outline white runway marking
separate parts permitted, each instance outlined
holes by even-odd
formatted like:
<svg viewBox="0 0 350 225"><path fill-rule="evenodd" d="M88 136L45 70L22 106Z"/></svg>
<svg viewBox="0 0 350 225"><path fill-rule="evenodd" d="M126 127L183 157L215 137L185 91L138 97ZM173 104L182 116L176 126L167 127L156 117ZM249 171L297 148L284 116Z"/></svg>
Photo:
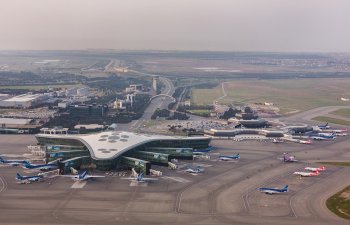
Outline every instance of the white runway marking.
<svg viewBox="0 0 350 225"><path fill-rule="evenodd" d="M184 178L178 177L172 177L164 176L161 178L173 180L178 182L185 183L190 182L190 181Z"/></svg>
<svg viewBox="0 0 350 225"><path fill-rule="evenodd" d="M130 186L136 186L147 187L148 185L148 183L147 182L143 182L131 181L130 184Z"/></svg>
<svg viewBox="0 0 350 225"><path fill-rule="evenodd" d="M201 164L195 163L195 166L198 166L206 168L206 167L210 167L213 165L205 164Z"/></svg>
<svg viewBox="0 0 350 225"><path fill-rule="evenodd" d="M75 181L71 187L72 188L78 189L83 188L86 184L88 182L84 181L76 181L76 183Z"/></svg>

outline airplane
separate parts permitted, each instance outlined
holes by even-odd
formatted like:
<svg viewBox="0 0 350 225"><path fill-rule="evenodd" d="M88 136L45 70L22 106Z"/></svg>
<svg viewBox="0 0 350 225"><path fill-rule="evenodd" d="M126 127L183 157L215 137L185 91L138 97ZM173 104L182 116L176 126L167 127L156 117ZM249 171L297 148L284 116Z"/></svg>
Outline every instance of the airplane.
<svg viewBox="0 0 350 225"><path fill-rule="evenodd" d="M240 159L240 154L239 153L235 155L220 155L219 158L220 160L227 161L235 159Z"/></svg>
<svg viewBox="0 0 350 225"><path fill-rule="evenodd" d="M344 128L346 129L332 130L332 132L337 134L344 133L348 131L348 129Z"/></svg>
<svg viewBox="0 0 350 225"><path fill-rule="evenodd" d="M51 162L47 164L30 164L29 162L25 161L23 164L23 168L26 169L37 169L41 171L46 171L58 169L58 165L57 165L56 161Z"/></svg>
<svg viewBox="0 0 350 225"><path fill-rule="evenodd" d="M331 133L318 133L319 138L320 137L331 138L335 138L335 133L333 132Z"/></svg>
<svg viewBox="0 0 350 225"><path fill-rule="evenodd" d="M317 172L295 172L292 174L299 175L302 177L319 176L318 175L320 174L319 171L315 171Z"/></svg>
<svg viewBox="0 0 350 225"><path fill-rule="evenodd" d="M145 178L143 173L139 173L141 174L138 174L134 177L125 178L121 178L121 179L130 180L136 181L138 183L143 183L145 182L159 180L156 178Z"/></svg>
<svg viewBox="0 0 350 225"><path fill-rule="evenodd" d="M191 168L186 169L185 172L192 173L196 174L201 173L205 170L203 169L199 166L198 165L195 169Z"/></svg>
<svg viewBox="0 0 350 225"><path fill-rule="evenodd" d="M89 175L87 171L85 171L76 175L60 175L64 177L69 177L76 181L84 181L94 178L101 178L106 176L94 175Z"/></svg>
<svg viewBox="0 0 350 225"><path fill-rule="evenodd" d="M266 194L277 194L281 193L288 192L288 185L286 185L286 186L280 189L276 188L258 188L258 190Z"/></svg>
<svg viewBox="0 0 350 225"><path fill-rule="evenodd" d="M319 125L318 128L323 129L328 129L332 128L328 125L328 121L325 125Z"/></svg>
<svg viewBox="0 0 350 225"><path fill-rule="evenodd" d="M285 141L278 139L273 139L272 143L283 143Z"/></svg>
<svg viewBox="0 0 350 225"><path fill-rule="evenodd" d="M285 162L296 162L299 161L295 159L295 156L288 156L285 152L282 159L284 163Z"/></svg>
<svg viewBox="0 0 350 225"><path fill-rule="evenodd" d="M16 179L21 181L21 183L26 183L37 182L43 179L43 176L39 175L33 176L21 176L18 172L16 175Z"/></svg>
<svg viewBox="0 0 350 225"><path fill-rule="evenodd" d="M303 169L314 172L318 171L318 172L327 170L326 169L326 167L324 166L322 166L317 168L311 167L306 167Z"/></svg>
<svg viewBox="0 0 350 225"><path fill-rule="evenodd" d="M211 151L212 151L212 146L207 147L209 148L203 149L193 149L193 153L197 153L195 152L199 153L197 152L206 153L207 153Z"/></svg>
<svg viewBox="0 0 350 225"><path fill-rule="evenodd" d="M1 157L0 158L0 164L4 164L14 166L20 166L18 165L28 162L24 160L6 160Z"/></svg>
<svg viewBox="0 0 350 225"><path fill-rule="evenodd" d="M311 139L316 140L322 141L323 140L330 140L335 139L335 136L330 137L326 137L314 136L310 136Z"/></svg>
<svg viewBox="0 0 350 225"><path fill-rule="evenodd" d="M305 141L303 140L299 140L299 143L304 144L312 144L312 141L310 140Z"/></svg>

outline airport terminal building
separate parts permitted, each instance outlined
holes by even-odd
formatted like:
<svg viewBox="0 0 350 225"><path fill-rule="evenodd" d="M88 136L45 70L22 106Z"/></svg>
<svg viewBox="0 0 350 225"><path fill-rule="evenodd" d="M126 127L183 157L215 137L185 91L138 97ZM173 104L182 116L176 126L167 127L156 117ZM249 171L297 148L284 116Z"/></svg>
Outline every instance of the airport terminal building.
<svg viewBox="0 0 350 225"><path fill-rule="evenodd" d="M111 131L89 134L67 134L64 132L59 133L47 131L36 135L39 147L45 151L47 160L50 161L61 158L60 167L63 173L68 172L71 166L77 169L92 168L96 168L100 170L108 170L122 168L130 168L132 167L148 174L151 164L167 165L172 158L192 159L194 149L205 149L209 147L211 137L193 137L171 136L142 134L130 132Z"/></svg>

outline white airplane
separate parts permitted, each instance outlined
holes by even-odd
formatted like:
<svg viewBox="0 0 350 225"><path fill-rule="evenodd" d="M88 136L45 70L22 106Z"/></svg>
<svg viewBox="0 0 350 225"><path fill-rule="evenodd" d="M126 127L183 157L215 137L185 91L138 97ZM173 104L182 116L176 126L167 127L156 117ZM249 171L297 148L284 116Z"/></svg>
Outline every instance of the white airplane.
<svg viewBox="0 0 350 225"><path fill-rule="evenodd" d="M317 168L313 167L306 167L303 169L314 172L318 171L318 172L327 170L326 169L326 167L324 166L322 166Z"/></svg>
<svg viewBox="0 0 350 225"><path fill-rule="evenodd" d="M335 136L333 137L326 137L314 136L310 136L310 138L312 138L314 140L321 140L319 141L326 140L331 140L335 138Z"/></svg>
<svg viewBox="0 0 350 225"><path fill-rule="evenodd" d="M304 141L306 140L299 140L299 143L302 144L312 144L312 141L310 140Z"/></svg>
<svg viewBox="0 0 350 225"><path fill-rule="evenodd" d="M349 130L346 128L344 129L337 129L331 130L332 133L336 133L337 134L341 133L345 133Z"/></svg>
<svg viewBox="0 0 350 225"><path fill-rule="evenodd" d="M220 153L219 158L219 159L223 161L228 161L238 159L240 159L240 154L238 153L234 155L221 155Z"/></svg>
<svg viewBox="0 0 350 225"><path fill-rule="evenodd" d="M159 179L155 178L145 178L143 174L144 173L140 173L139 175L138 173L136 177L122 178L120 179L131 180L136 181L138 183L142 183L150 181L155 181Z"/></svg>
<svg viewBox="0 0 350 225"><path fill-rule="evenodd" d="M6 160L1 157L0 158L0 164L3 164L13 166L18 166L22 164L27 163L27 161L23 160Z"/></svg>
<svg viewBox="0 0 350 225"><path fill-rule="evenodd" d="M23 164L23 168L26 169L32 170L32 169L36 170L45 171L55 170L59 168L58 167L57 160L50 162L47 164L30 164L29 162L25 161Z"/></svg>
<svg viewBox="0 0 350 225"><path fill-rule="evenodd" d="M328 129L332 128L328 125L328 121L325 125L319 125L318 128L323 130L324 129Z"/></svg>
<svg viewBox="0 0 350 225"><path fill-rule="evenodd" d="M283 143L284 141L280 139L273 139L272 143Z"/></svg>
<svg viewBox="0 0 350 225"><path fill-rule="evenodd" d="M286 187L280 189L276 188L258 188L258 190L264 193L269 194L277 194L281 193L288 192L288 185L284 186Z"/></svg>
<svg viewBox="0 0 350 225"><path fill-rule="evenodd" d="M39 175L35 176L21 176L18 172L16 175L16 179L21 181L22 184L26 183L37 182L43 179L43 176Z"/></svg>
<svg viewBox="0 0 350 225"><path fill-rule="evenodd" d="M191 168L186 169L185 172L199 174L197 173L201 173L205 170L199 166L198 165L195 169Z"/></svg>
<svg viewBox="0 0 350 225"><path fill-rule="evenodd" d="M335 133L334 132L330 133L328 133L320 132L320 134L319 132L317 136L321 137L330 138L335 138Z"/></svg>
<svg viewBox="0 0 350 225"><path fill-rule="evenodd" d="M317 176L320 174L319 171L315 171L317 172L295 172L292 174L299 175L302 177L306 177Z"/></svg>
<svg viewBox="0 0 350 225"><path fill-rule="evenodd" d="M94 175L88 175L88 172L87 171L83 171L85 172L75 175L60 175L64 177L69 177L76 181L84 181L94 178L101 178L106 176Z"/></svg>

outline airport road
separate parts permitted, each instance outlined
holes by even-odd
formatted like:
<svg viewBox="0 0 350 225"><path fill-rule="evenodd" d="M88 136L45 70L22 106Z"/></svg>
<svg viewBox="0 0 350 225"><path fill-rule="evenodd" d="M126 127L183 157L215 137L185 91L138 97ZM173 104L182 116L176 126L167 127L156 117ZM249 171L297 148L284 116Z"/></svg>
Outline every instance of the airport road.
<svg viewBox="0 0 350 225"><path fill-rule="evenodd" d="M23 185L17 184L14 178L16 172L23 173L23 169L12 167L0 167L0 224L277 224L348 224L348 221L339 218L329 212L324 203L329 196L350 184L348 177L350 169L332 166L327 166L327 170L318 177L301 178L292 174L294 171L301 170L306 166L320 166L314 161L327 160L350 160L350 137L339 137L335 141L317 142L312 145L303 145L291 143L284 143L274 144L269 142L247 141L235 142L231 140L215 140L211 142L214 147L211 160L189 161L180 161L183 168L176 171L157 166L155 168L163 171L164 176L172 179L161 179L146 186L130 186L130 182L115 176L92 180L83 185L75 185L75 182L67 178L57 177L42 182ZM0 152L6 155L21 156L25 151L25 145L36 143L32 136L1 135L0 140ZM290 192L278 195L266 195L256 191L257 187L281 187L286 184L290 185ZM222 162L217 159L218 153L227 154L241 153L241 159L229 162ZM203 174L195 175L187 174L183 169L190 165L201 165L205 170ZM299 159L300 163L282 163L279 158L285 152L294 155Z"/></svg>
<svg viewBox="0 0 350 225"><path fill-rule="evenodd" d="M123 130L129 130L131 131L140 128L141 125L146 121L150 120L154 112L157 108L162 109L167 109L169 104L172 102L172 99L168 97L163 96L159 96L159 97L153 99L145 110L142 116L142 117L137 120L135 120L128 124L122 124L118 125L118 129ZM173 84L170 79L163 77L159 77L159 78L164 85L165 86L163 90L162 89L162 94L165 94L170 96L174 93L175 89ZM149 75L153 75L151 74L146 74Z"/></svg>

